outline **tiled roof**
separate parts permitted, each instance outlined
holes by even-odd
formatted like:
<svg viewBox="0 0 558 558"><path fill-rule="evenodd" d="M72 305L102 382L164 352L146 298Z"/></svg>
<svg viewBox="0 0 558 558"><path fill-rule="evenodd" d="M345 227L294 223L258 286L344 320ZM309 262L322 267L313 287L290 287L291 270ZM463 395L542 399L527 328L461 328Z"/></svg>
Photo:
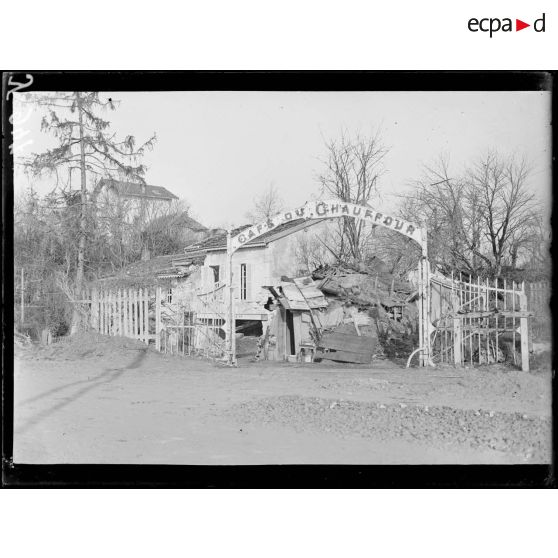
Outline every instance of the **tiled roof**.
<svg viewBox="0 0 558 558"><path fill-rule="evenodd" d="M171 200L179 198L163 187L130 182L121 181L110 179L101 179L100 184L101 185L114 188L120 196L124 197L153 199L164 200Z"/></svg>
<svg viewBox="0 0 558 558"><path fill-rule="evenodd" d="M96 283L105 287L112 286L118 286L127 287L147 285L152 285L158 277L167 276L185 277L189 275L188 271L175 266L174 261L180 255L176 254L172 255L158 256L147 260L143 260L132 263L127 266L115 275L99 278Z"/></svg>
<svg viewBox="0 0 558 558"><path fill-rule="evenodd" d="M316 220L310 221L303 219L298 219L281 224L276 228L267 232L243 245L242 248L246 248L265 245L270 241L274 239L277 235L281 235L292 229L295 229L303 224L308 227L318 224L322 220ZM220 233L203 241L186 247L185 254L197 254L201 252L226 250L227 237L227 233ZM253 225L247 224L233 230L231 233L233 237Z"/></svg>

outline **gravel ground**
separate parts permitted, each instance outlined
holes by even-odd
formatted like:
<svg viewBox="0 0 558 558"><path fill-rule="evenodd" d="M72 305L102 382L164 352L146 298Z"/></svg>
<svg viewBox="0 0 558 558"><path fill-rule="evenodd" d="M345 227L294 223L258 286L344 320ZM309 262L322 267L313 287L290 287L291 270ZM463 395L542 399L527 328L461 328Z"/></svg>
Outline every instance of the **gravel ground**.
<svg viewBox="0 0 558 558"><path fill-rule="evenodd" d="M189 464L356 463L549 463L551 454L551 374L548 368L529 373L499 365L465 369L449 367L404 369L387 360L368 366L342 366L335 364L242 363L235 370L199 359L174 357L160 354L133 340L91 335L80 336L43 349L32 347L16 349L15 372L14 461L21 463L166 463Z"/></svg>
<svg viewBox="0 0 558 558"><path fill-rule="evenodd" d="M403 403L394 404L371 403L296 396L283 396L236 404L228 412L232 419L249 424L278 424L294 428L298 433L310 430L321 432L331 432L343 437L355 435L383 441L394 439L431 444L448 449L466 444L472 448L487 448L524 456L526 460L546 461L550 459L548 441L551 435L551 422L549 418L530 417L526 414L464 410L447 407L409 406Z"/></svg>

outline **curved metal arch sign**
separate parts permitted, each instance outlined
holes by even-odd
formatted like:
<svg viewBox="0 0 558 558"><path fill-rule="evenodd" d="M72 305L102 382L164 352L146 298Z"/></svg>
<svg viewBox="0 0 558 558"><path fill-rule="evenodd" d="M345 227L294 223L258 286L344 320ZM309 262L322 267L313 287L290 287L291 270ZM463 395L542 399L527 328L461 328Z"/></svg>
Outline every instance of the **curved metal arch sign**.
<svg viewBox="0 0 558 558"><path fill-rule="evenodd" d="M279 213L267 220L252 226L231 238L230 253L234 252L248 242L288 222L303 219L307 220L343 217L351 217L369 222L375 225L379 225L398 232L412 239L424 248L425 242L425 236L422 229L409 222L366 206L344 202L335 199L312 201L295 209Z"/></svg>

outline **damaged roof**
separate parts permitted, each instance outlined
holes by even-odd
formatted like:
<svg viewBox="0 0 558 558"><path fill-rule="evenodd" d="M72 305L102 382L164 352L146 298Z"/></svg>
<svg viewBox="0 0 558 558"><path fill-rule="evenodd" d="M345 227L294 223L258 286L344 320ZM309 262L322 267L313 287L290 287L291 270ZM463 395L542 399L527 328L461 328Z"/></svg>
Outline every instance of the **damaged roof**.
<svg viewBox="0 0 558 558"><path fill-rule="evenodd" d="M244 244L240 249L259 247L265 247L268 243L298 231L315 225L324 220L315 220L297 219L282 224L272 230L266 232L260 236ZM227 247L227 234L225 232L214 235L203 241L186 247L185 252L186 255L202 254L213 251L225 251ZM230 231L233 237L253 225L247 224Z"/></svg>
<svg viewBox="0 0 558 558"><path fill-rule="evenodd" d="M152 285L159 279L179 277L186 277L190 275L191 271L182 266L178 266L174 264L174 260L180 255L174 254L154 257L148 260L143 260L132 263L122 269L117 273L112 275L99 278L95 283L101 286L107 287L138 287Z"/></svg>
<svg viewBox="0 0 558 558"><path fill-rule="evenodd" d="M176 200L179 198L164 187L138 183L122 181L111 179L101 179L99 186L106 186L115 190L119 196L127 198L139 198L168 201Z"/></svg>
<svg viewBox="0 0 558 558"><path fill-rule="evenodd" d="M323 293L316 287L316 283L309 277L296 278L292 281L282 281L280 286L265 286L278 301L285 308L289 310L307 310L327 307L328 303Z"/></svg>

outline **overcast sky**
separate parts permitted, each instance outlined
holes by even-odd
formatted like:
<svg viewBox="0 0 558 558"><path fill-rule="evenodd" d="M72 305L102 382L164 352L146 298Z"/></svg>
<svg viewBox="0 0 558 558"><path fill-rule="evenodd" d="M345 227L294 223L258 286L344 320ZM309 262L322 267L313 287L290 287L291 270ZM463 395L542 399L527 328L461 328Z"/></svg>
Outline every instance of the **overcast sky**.
<svg viewBox="0 0 558 558"><path fill-rule="evenodd" d="M393 209L397 202L396 194L404 192L411 182L420 176L422 164L430 162L443 152L449 154L452 168L457 174L465 164L493 147L504 153L526 154L533 166L530 185L544 201L550 200L551 160L550 92L144 92L110 93L121 102L119 109L106 114L117 136L135 135L138 143L146 140L154 131L158 138L154 151L147 154L144 160L148 167L146 182L165 187L191 205L193 215L208 227L243 223L256 195L273 183L288 206L298 206L320 192L316 176L322 169L325 156L324 140L338 137L343 129L350 134L374 134L379 128L382 141L390 150L384 161L385 173L379 182L383 208ZM49 135L40 131L41 112L38 108L18 129L29 132L20 143L32 139L18 154L37 152L56 144ZM16 193L28 185L27 179L16 173ZM43 182L34 185L40 193L47 191L51 183Z"/></svg>

